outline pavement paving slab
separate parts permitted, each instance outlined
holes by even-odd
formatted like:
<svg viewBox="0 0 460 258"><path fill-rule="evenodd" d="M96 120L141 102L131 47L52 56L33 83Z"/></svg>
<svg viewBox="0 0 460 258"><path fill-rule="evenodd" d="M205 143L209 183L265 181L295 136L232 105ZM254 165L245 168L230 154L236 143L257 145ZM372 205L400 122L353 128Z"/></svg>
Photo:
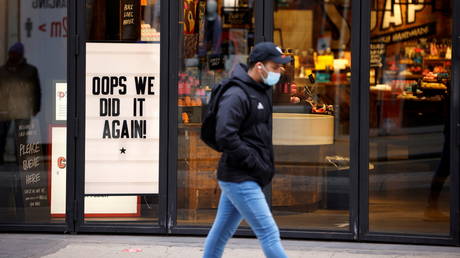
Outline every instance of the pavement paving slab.
<svg viewBox="0 0 460 258"><path fill-rule="evenodd" d="M0 258L85 258L90 257L111 258L126 257L145 258L150 257L183 258L202 257L204 237L162 236L116 235L79 235L39 234L0 234ZM290 258L302 258L306 257L323 258L366 258L370 257L415 258L435 257L440 258L460 258L460 248L439 246L383 244L369 243L343 242L323 241L283 240L283 244ZM231 238L225 250L223 258L263 258L264 256L257 239L249 238Z"/></svg>

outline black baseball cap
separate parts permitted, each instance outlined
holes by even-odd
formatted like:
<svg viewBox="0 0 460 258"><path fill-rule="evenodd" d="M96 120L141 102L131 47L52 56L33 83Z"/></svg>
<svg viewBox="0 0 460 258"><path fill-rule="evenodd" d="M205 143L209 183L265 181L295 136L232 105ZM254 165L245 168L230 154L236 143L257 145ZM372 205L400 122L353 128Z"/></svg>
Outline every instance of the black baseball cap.
<svg viewBox="0 0 460 258"><path fill-rule="evenodd" d="M291 62L291 57L287 56L284 55L280 47L271 42L262 42L255 45L252 50L249 57L249 62L251 63L268 61L272 61L279 64L286 64L290 62Z"/></svg>

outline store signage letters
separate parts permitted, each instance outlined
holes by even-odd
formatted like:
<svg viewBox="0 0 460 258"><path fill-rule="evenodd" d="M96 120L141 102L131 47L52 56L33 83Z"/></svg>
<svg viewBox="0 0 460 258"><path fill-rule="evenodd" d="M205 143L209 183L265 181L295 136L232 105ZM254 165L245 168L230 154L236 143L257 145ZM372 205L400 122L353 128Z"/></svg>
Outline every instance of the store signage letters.
<svg viewBox="0 0 460 258"><path fill-rule="evenodd" d="M66 158L64 157L59 157L57 160L57 165L59 169L63 169L66 168Z"/></svg>
<svg viewBox="0 0 460 258"><path fill-rule="evenodd" d="M251 23L252 13L252 9L248 8L225 8L223 14L224 20L224 24L229 26L236 25L244 25L249 24Z"/></svg>
<svg viewBox="0 0 460 258"><path fill-rule="evenodd" d="M401 0L386 0L384 9L383 13L381 26L381 30L385 30L391 27L399 27L404 25L403 18L402 9L402 5ZM404 5L407 6L406 11L407 12L405 16L406 20L406 24L410 24L415 23L416 19L416 13L422 11L424 8L424 0L404 0L407 1ZM374 9L371 13L371 31L376 29L378 19L377 14L383 12L378 12Z"/></svg>
<svg viewBox="0 0 460 258"><path fill-rule="evenodd" d="M431 35L436 33L436 23L430 23L419 26L386 34L375 36L377 37L372 37L371 41L375 43L384 43L388 44L397 43L415 38L423 37L426 36Z"/></svg>

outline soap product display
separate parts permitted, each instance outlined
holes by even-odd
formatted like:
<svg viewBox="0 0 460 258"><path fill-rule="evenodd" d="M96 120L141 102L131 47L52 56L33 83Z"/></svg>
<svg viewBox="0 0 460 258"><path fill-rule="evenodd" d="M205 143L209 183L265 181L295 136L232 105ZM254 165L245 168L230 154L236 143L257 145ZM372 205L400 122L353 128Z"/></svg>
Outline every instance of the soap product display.
<svg viewBox="0 0 460 258"><path fill-rule="evenodd" d="M285 65L285 70L281 79L274 91L274 102L277 105L288 105L303 106L303 109L297 112L312 114L321 114L334 115L335 111L335 107L339 104L335 102L335 98L331 93L336 88L349 87L350 83L351 59L351 53L343 45L342 48L332 50L328 48L319 51L311 49L305 50L287 48L283 50L285 56L291 56L293 61L289 64Z"/></svg>
<svg viewBox="0 0 460 258"><path fill-rule="evenodd" d="M379 71L375 69L371 70L370 82L371 90L390 90L395 97L400 100L416 100L423 101L428 99L431 101L440 101L444 100L448 93L448 89L447 84L451 76L450 72L452 63L451 56L451 39L437 39L421 38L419 39L405 42L399 46L399 50L396 55L390 55L392 46L386 46L386 52L387 56L383 56L384 64ZM385 85L388 87L376 87L377 84L381 85ZM431 97L438 96L435 98Z"/></svg>

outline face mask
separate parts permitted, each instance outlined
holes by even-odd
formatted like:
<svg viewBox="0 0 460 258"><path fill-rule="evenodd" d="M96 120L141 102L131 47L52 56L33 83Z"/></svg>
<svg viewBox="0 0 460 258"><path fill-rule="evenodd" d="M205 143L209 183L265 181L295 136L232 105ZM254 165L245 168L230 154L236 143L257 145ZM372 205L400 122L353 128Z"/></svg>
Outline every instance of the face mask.
<svg viewBox="0 0 460 258"><path fill-rule="evenodd" d="M264 66L263 70L268 73L267 77L262 76L263 81L266 85L273 86L277 84L280 78L281 74L279 73L271 72L266 70Z"/></svg>

